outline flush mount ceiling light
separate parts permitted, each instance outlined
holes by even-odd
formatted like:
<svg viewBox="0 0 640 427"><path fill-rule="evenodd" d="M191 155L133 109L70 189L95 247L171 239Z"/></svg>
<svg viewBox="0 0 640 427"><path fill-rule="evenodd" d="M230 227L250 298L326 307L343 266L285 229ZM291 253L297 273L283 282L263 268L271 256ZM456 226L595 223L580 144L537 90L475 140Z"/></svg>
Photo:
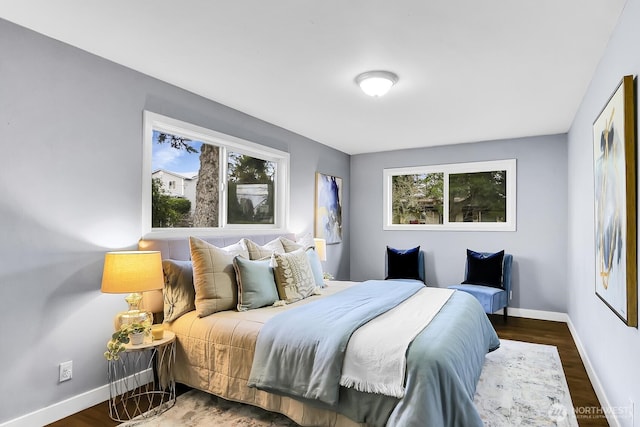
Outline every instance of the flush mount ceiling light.
<svg viewBox="0 0 640 427"><path fill-rule="evenodd" d="M358 84L365 94L374 97L379 97L385 95L389 90L398 80L398 76L392 72L386 71L369 71L358 75L355 79L356 83Z"/></svg>

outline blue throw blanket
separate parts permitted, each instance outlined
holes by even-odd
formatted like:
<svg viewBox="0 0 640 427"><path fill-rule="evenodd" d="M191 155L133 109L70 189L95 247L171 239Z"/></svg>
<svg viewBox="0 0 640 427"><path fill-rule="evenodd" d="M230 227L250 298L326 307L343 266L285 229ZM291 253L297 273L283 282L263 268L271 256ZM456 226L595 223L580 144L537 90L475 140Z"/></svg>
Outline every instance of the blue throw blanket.
<svg viewBox="0 0 640 427"><path fill-rule="evenodd" d="M398 401L386 423L383 419L372 420L371 425L380 426L422 427L427 426L449 426L482 427L483 423L473 402L473 398L485 359L485 354L498 348L500 344L497 334L479 302L469 294L459 291L454 294L428 326L418 335L409 348L407 356L407 376L405 397Z"/></svg>
<svg viewBox="0 0 640 427"><path fill-rule="evenodd" d="M354 331L363 324L401 303L425 286L422 282L406 281L372 280L363 283L305 306L289 310L270 319L262 328L257 339L254 359L248 385L267 391L322 402L331 406L337 405L339 398L340 380L344 356L348 341Z"/></svg>

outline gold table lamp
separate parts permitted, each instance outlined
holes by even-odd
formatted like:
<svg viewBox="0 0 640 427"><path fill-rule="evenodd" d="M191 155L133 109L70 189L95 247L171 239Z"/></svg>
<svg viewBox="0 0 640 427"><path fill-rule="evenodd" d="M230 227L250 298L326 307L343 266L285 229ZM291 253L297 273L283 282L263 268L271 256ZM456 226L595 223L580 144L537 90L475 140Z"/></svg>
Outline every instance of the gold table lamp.
<svg viewBox="0 0 640 427"><path fill-rule="evenodd" d="M118 331L123 324L140 323L150 326L153 322L153 314L140 308L140 304L142 297L141 293L150 290L162 289L164 280L161 255L159 251L120 251L106 253L102 280L101 291L105 293L130 293L125 299L129 305L129 310L117 314L115 320L115 327Z"/></svg>
<svg viewBox="0 0 640 427"><path fill-rule="evenodd" d="M315 249L317 253L319 258L322 262L327 260L326 253L326 240L321 238L314 238Z"/></svg>

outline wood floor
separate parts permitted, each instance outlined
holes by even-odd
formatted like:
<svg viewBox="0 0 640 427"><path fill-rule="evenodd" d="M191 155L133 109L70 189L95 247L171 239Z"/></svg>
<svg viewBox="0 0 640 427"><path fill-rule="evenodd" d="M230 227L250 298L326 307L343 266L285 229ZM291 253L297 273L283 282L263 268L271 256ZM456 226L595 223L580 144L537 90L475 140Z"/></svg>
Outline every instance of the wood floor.
<svg viewBox="0 0 640 427"><path fill-rule="evenodd" d="M542 344L553 345L557 347L568 384L577 419L580 427L587 426L609 426L598 401L570 332L566 323L510 317L506 323L501 315L490 315L491 320L500 338Z"/></svg>
<svg viewBox="0 0 640 427"><path fill-rule="evenodd" d="M491 315L491 320L500 338L557 346L580 427L587 426L608 426L607 420L602 413L599 403L568 328L565 323L510 317L506 323L500 315ZM108 415L108 407L106 402L87 409L50 425L54 427L91 427L114 426L118 424L110 419ZM178 386L178 395L187 388Z"/></svg>

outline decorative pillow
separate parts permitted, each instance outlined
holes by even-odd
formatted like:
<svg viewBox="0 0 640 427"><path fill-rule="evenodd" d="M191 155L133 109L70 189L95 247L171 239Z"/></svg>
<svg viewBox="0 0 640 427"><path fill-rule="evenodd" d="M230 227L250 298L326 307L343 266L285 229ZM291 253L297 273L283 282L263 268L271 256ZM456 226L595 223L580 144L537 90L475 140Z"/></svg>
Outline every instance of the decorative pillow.
<svg viewBox="0 0 640 427"><path fill-rule="evenodd" d="M315 242L313 238L310 234L306 234L302 236L302 237L295 241L293 241L284 237L280 237L280 240L286 253L295 251L301 248L306 249L304 250L311 248L315 248Z"/></svg>
<svg viewBox="0 0 640 427"><path fill-rule="evenodd" d="M324 279L323 274L323 270L320 259L317 253L314 248L310 248L306 250L307 257L308 257L312 272L315 281L315 285L319 287L325 287Z"/></svg>
<svg viewBox="0 0 640 427"><path fill-rule="evenodd" d="M271 260L247 260L237 255L233 261L238 287L238 302L237 307L238 311L245 311L271 305L278 300L278 294L273 271L270 265Z"/></svg>
<svg viewBox="0 0 640 427"><path fill-rule="evenodd" d="M163 290L164 304L164 321L171 322L186 313L195 310L195 290L193 282L193 269L191 261L185 261L166 259L162 261L165 283Z"/></svg>
<svg viewBox="0 0 640 427"><path fill-rule="evenodd" d="M461 282L464 284L474 284L502 288L502 278L503 266L504 250L491 254L487 255L467 249L467 272L465 281Z"/></svg>
<svg viewBox="0 0 640 427"><path fill-rule="evenodd" d="M420 280L419 267L419 256L420 246L408 249L397 249L387 246L387 275L386 279L415 279Z"/></svg>
<svg viewBox="0 0 640 427"><path fill-rule="evenodd" d="M300 249L304 247L300 244L284 237L280 237L281 245L282 243L285 253L288 253Z"/></svg>
<svg viewBox="0 0 640 427"><path fill-rule="evenodd" d="M296 243L301 246L305 249L311 248L311 247L315 248L315 241L313 237L310 233L307 233L297 238Z"/></svg>
<svg viewBox="0 0 640 427"><path fill-rule="evenodd" d="M277 238L261 246L252 241L248 239L242 239L242 241L247 248L249 255L249 259L254 260L258 260L268 258L270 258L273 253L285 253L285 250L279 238Z"/></svg>
<svg viewBox="0 0 640 427"><path fill-rule="evenodd" d="M309 260L306 253L302 248L295 251L283 254L274 254L273 259L275 262L274 273L278 291L279 298L289 303L303 299L313 294L316 287L315 281Z"/></svg>
<svg viewBox="0 0 640 427"><path fill-rule="evenodd" d="M236 308L237 302L237 286L233 261L234 257L239 255L248 259L249 255L245 246L239 242L223 248L219 248L200 239L190 236L190 249L193 266L193 270L195 293L195 305L198 316L203 317L219 311L230 310Z"/></svg>

